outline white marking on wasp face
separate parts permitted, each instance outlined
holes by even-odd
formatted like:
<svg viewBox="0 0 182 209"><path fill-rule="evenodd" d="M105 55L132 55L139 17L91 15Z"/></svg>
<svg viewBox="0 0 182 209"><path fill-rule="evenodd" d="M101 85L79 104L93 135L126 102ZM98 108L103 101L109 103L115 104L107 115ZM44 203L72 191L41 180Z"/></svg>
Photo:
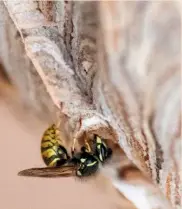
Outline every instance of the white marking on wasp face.
<svg viewBox="0 0 182 209"><path fill-rule="evenodd" d="M77 171L77 175L79 176L83 176L82 175L80 171Z"/></svg>
<svg viewBox="0 0 182 209"><path fill-rule="evenodd" d="M99 156L100 161L103 161L103 158L101 152Z"/></svg>
<svg viewBox="0 0 182 209"><path fill-rule="evenodd" d="M87 165L87 167L90 167L96 164L98 162L96 161L94 162L93 162Z"/></svg>
<svg viewBox="0 0 182 209"><path fill-rule="evenodd" d="M101 146L100 144L96 146L98 147L97 148L100 150Z"/></svg>
<svg viewBox="0 0 182 209"><path fill-rule="evenodd" d="M98 143L102 143L101 138L97 136L96 142Z"/></svg>
<svg viewBox="0 0 182 209"><path fill-rule="evenodd" d="M85 158L81 158L80 160L83 164L86 160Z"/></svg>

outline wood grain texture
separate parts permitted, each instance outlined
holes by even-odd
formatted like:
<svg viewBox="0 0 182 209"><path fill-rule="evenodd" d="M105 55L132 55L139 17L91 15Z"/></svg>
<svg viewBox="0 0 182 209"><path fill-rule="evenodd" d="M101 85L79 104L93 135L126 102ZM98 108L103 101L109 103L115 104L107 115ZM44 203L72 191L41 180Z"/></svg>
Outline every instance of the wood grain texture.
<svg viewBox="0 0 182 209"><path fill-rule="evenodd" d="M149 172L154 182L157 183L175 206L180 204L179 192L180 193L179 184L174 183L175 178L180 183L180 163L174 156L176 152L179 157L181 148L180 141L180 87L181 83L180 76L181 55L180 50L181 41L180 30L180 11L178 8L178 2L142 2L138 3L130 2L100 2L101 23L102 45L101 47L102 55L100 63L102 79L98 79L99 93L103 99L100 105L107 115L106 109L112 113L113 120L117 122L117 127L121 134L120 144L128 154L142 170ZM173 147L180 146L178 151Z"/></svg>
<svg viewBox="0 0 182 209"><path fill-rule="evenodd" d="M4 25L0 28L2 32L0 38L4 44L0 52L0 56L8 74L24 96L22 102L31 101L32 109L39 108L41 113L43 107L49 108L50 115L63 104L61 111L68 116L72 134L80 141L85 131L89 133L96 132L109 139L112 147L117 141L120 148L116 147L113 161L102 172L110 178L115 188L132 202L138 208L180 208L181 201L180 197L181 185L180 175L181 169L180 163L181 155L180 87L181 44L180 23L180 10L178 2L123 2L117 1L105 2L72 2L66 1L40 2L4 1L6 8L0 3L1 14L0 19ZM118 177L117 168L123 169L124 176ZM77 129L79 118L83 118L81 129ZM17 29L20 35L18 40L13 34ZM131 169L136 166L136 173ZM30 100L32 94L34 99ZM131 171L125 169L130 167Z"/></svg>

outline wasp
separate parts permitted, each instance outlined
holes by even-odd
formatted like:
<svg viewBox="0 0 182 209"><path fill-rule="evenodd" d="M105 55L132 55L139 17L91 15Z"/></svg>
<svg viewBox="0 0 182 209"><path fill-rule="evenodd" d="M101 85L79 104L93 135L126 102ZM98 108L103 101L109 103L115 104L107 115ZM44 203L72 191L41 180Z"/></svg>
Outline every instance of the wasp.
<svg viewBox="0 0 182 209"><path fill-rule="evenodd" d="M59 130L55 124L53 124L44 132L41 143L41 152L44 163L49 167L37 168L32 168L24 170L19 172L18 175L22 176L43 177L65 177L72 176L83 177L90 176L94 174L98 171L100 164L104 164L108 158L110 158L112 154L112 150L109 148L107 146L103 139L97 135L94 135L93 140L89 143L85 139L85 145L81 147L80 152L76 153L72 152L72 157L70 157L60 138Z"/></svg>

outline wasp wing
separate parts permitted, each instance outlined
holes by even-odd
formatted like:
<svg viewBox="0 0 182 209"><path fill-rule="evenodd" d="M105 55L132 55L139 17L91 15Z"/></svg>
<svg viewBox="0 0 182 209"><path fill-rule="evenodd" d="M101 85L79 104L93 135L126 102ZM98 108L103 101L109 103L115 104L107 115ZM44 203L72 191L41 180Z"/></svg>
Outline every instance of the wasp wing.
<svg viewBox="0 0 182 209"><path fill-rule="evenodd" d="M36 177L46 177L50 178L61 177L66 177L75 176L75 166L73 165L64 165L66 166L56 167L50 167L36 168L32 168L20 171L18 174L19 176Z"/></svg>

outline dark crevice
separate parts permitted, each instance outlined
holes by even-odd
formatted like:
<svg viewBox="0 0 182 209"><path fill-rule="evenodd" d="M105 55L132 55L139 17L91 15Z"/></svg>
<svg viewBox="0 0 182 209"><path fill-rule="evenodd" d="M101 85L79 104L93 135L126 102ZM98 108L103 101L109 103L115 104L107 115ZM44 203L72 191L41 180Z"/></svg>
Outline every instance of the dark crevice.
<svg viewBox="0 0 182 209"><path fill-rule="evenodd" d="M73 31L73 24L72 20L73 14L73 4L72 2L64 1L65 5L64 4L65 8L64 25L63 39L66 49L68 53L68 55L72 64L72 66L71 66L74 71L74 65L72 53L72 45L73 35L72 37Z"/></svg>
<svg viewBox="0 0 182 209"><path fill-rule="evenodd" d="M6 82L10 84L12 84L11 80L6 71L2 63L0 61L0 77Z"/></svg>
<svg viewBox="0 0 182 209"><path fill-rule="evenodd" d="M157 175L156 180L157 183L160 183L160 171L162 168L162 163L164 162L163 153L161 146L158 141L156 134L153 127L154 115L151 115L149 119L149 128L150 126L151 133L153 137L156 149L156 171Z"/></svg>

